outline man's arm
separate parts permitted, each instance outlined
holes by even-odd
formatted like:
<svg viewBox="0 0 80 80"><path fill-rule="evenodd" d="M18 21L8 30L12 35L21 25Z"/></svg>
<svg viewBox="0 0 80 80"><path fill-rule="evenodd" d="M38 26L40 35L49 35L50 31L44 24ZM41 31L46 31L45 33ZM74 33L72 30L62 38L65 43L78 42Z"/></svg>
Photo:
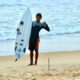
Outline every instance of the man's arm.
<svg viewBox="0 0 80 80"><path fill-rule="evenodd" d="M45 21L42 25L42 29L43 28L48 31L50 31L50 29L48 25L47 23L46 25Z"/></svg>

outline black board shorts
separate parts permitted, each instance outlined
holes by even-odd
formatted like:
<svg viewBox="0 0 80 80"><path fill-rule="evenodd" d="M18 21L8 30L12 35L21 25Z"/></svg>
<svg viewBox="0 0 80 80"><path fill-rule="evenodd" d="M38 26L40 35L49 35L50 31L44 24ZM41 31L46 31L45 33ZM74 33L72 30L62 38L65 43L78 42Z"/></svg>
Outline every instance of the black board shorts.
<svg viewBox="0 0 80 80"><path fill-rule="evenodd" d="M28 46L29 50L33 51L34 50L38 50L39 46L40 39L36 39L38 40L33 43L29 43L29 48Z"/></svg>

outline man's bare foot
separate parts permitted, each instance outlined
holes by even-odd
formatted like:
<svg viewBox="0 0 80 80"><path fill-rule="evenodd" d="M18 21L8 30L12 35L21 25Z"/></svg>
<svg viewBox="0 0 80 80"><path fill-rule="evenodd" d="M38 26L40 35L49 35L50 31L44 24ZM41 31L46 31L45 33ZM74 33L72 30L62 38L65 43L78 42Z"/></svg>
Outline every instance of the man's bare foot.
<svg viewBox="0 0 80 80"><path fill-rule="evenodd" d="M37 65L37 63L36 61L34 65Z"/></svg>
<svg viewBox="0 0 80 80"><path fill-rule="evenodd" d="M32 66L34 64L31 63L29 64L28 65L28 66Z"/></svg>

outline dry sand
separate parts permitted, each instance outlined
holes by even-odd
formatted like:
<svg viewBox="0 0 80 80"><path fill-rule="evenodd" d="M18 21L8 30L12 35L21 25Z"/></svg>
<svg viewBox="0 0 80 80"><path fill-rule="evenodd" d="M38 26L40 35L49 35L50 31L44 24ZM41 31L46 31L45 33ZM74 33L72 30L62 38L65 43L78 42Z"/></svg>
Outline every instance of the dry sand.
<svg viewBox="0 0 80 80"><path fill-rule="evenodd" d="M29 60L29 55L27 55L22 58L17 62L13 61L15 60L15 57L13 56L8 56L0 57L0 80L80 80L80 51L71 51L67 52L55 52L51 53L49 52L45 54L43 52L43 54L41 53L39 57L39 61L37 67L36 65L30 66L28 66ZM48 57L50 60L50 70L48 70Z"/></svg>

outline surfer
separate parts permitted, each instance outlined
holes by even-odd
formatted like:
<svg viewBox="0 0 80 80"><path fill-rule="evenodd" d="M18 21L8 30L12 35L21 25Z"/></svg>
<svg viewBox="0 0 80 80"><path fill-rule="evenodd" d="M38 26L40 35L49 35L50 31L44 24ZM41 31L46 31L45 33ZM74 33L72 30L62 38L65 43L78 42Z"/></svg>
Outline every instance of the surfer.
<svg viewBox="0 0 80 80"><path fill-rule="evenodd" d="M33 51L35 51L35 65L37 65L38 58L39 52L39 41L40 43L39 33L41 29L46 29L44 30L50 31L50 30L47 24L45 23L47 22L40 23L42 22L40 22L42 18L42 14L41 13L37 13L36 16L36 21L32 22L32 27L31 34L29 42L29 46L30 54L30 64L28 65L33 65Z"/></svg>

